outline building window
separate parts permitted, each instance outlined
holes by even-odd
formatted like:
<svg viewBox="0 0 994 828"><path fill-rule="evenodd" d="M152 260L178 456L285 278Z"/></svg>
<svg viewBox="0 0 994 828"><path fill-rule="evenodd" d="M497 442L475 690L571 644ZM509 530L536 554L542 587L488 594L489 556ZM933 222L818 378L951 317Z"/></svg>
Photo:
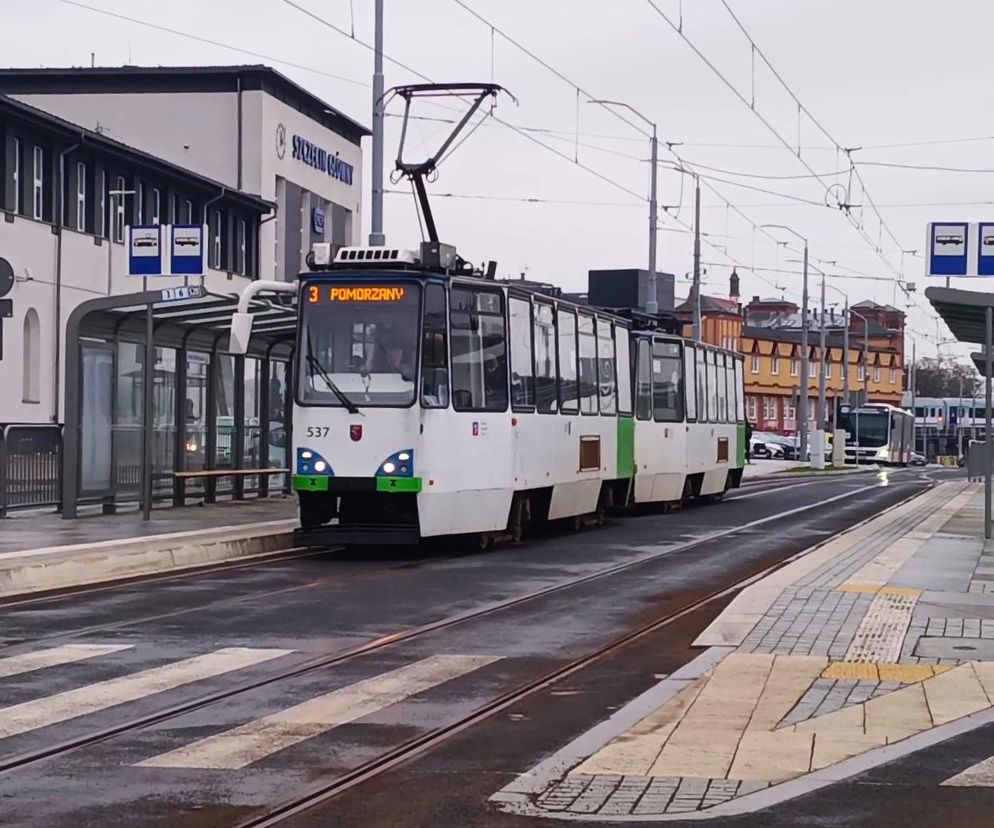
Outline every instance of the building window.
<svg viewBox="0 0 994 828"><path fill-rule="evenodd" d="M796 421L796 403L792 400L784 400L784 414L785 420Z"/></svg>
<svg viewBox="0 0 994 828"><path fill-rule="evenodd" d="M14 192L13 209L13 213L19 213L21 209L21 186L20 181L21 159L21 143L19 138L15 138L13 142L13 188Z"/></svg>
<svg viewBox="0 0 994 828"><path fill-rule="evenodd" d="M747 416L750 423L756 423L757 419L757 410L758 412L757 399L755 396L750 395L746 399Z"/></svg>
<svg viewBox="0 0 994 828"><path fill-rule="evenodd" d="M100 235L107 236L108 230L106 207L106 192L107 186L106 171L101 170L100 177L99 193L100 203L99 208L100 222L104 225L100 228L94 227L94 232Z"/></svg>
<svg viewBox="0 0 994 828"><path fill-rule="evenodd" d="M760 370L760 355L751 355L750 368L752 374L758 374Z"/></svg>
<svg viewBox="0 0 994 828"><path fill-rule="evenodd" d="M114 208L114 241L120 243L124 243L125 227L125 178L119 176L116 180L117 191L111 198L111 203Z"/></svg>
<svg viewBox="0 0 994 828"><path fill-rule="evenodd" d="M765 421L775 421L777 417L777 398L775 397L767 396L763 398L763 416Z"/></svg>
<svg viewBox="0 0 994 828"><path fill-rule="evenodd" d="M898 381L897 376L897 368L891 367L889 371L889 381L891 385L895 385Z"/></svg>
<svg viewBox="0 0 994 828"><path fill-rule="evenodd" d="M40 323L36 309L29 308L24 317L23 330L23 345L22 402L35 403L40 402L40 371L41 367L40 340Z"/></svg>
<svg viewBox="0 0 994 828"><path fill-rule="evenodd" d="M881 375L880 366L873 366L873 373L872 378L874 382L880 382Z"/></svg>
<svg viewBox="0 0 994 828"><path fill-rule="evenodd" d="M153 188L152 193L152 210L151 223L154 225L160 225L161 209L161 194L159 188Z"/></svg>
<svg viewBox="0 0 994 828"><path fill-rule="evenodd" d="M247 232L247 223L245 219L239 218L236 225L236 254L235 271L240 275L246 275Z"/></svg>
<svg viewBox="0 0 994 828"><path fill-rule="evenodd" d="M135 223L142 226L145 222L146 190L146 185L143 183L139 183L137 190L137 213L135 219Z"/></svg>
<svg viewBox="0 0 994 828"><path fill-rule="evenodd" d="M819 376L820 370L820 361L816 360L809 360L809 375L815 377Z"/></svg>
<svg viewBox="0 0 994 828"><path fill-rule="evenodd" d="M43 215L44 183L44 152L43 148L35 145L33 155L33 210L32 214L35 219L41 220Z"/></svg>
<svg viewBox="0 0 994 828"><path fill-rule="evenodd" d="M182 221L187 224L193 224L193 201L188 199L184 201L184 211Z"/></svg>
<svg viewBox="0 0 994 828"><path fill-rule="evenodd" d="M771 357L771 374L775 376L779 375L779 357L775 355Z"/></svg>
<svg viewBox="0 0 994 828"><path fill-rule="evenodd" d="M832 376L832 364L830 360L826 360L825 365L825 375L826 379L830 379Z"/></svg>
<svg viewBox="0 0 994 828"><path fill-rule="evenodd" d="M866 367L864 363L860 363L857 368L857 379L861 382L865 382L866 378Z"/></svg>
<svg viewBox="0 0 994 828"><path fill-rule="evenodd" d="M210 266L215 269L220 269L222 265L222 229L221 214L219 210L215 210L211 212L210 221Z"/></svg>
<svg viewBox="0 0 994 828"><path fill-rule="evenodd" d="M799 361L795 358L790 359L790 376L794 377L798 376L799 372Z"/></svg>
<svg viewBox="0 0 994 828"><path fill-rule="evenodd" d="M86 165L80 161L77 165L77 187L76 210L76 229L80 232L84 232L86 228Z"/></svg>

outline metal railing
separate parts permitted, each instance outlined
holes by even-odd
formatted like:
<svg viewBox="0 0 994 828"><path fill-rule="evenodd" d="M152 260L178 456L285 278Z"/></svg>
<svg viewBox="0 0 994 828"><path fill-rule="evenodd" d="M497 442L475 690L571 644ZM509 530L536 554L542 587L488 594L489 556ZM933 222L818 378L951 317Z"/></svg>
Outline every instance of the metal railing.
<svg viewBox="0 0 994 828"><path fill-rule="evenodd" d="M62 427L58 425L0 424L0 519L13 509L48 506L61 506L62 488Z"/></svg>

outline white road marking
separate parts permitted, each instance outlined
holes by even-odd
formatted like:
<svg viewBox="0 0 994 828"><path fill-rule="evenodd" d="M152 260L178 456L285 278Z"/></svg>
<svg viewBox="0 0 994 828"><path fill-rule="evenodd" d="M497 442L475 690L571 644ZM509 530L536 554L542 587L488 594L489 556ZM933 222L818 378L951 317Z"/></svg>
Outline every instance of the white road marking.
<svg viewBox="0 0 994 828"><path fill-rule="evenodd" d="M101 645L74 644L38 650L24 654L0 658L0 679L46 668L75 662L128 649L134 645Z"/></svg>
<svg viewBox="0 0 994 828"><path fill-rule="evenodd" d="M994 787L994 755L967 768L961 772L943 781L941 785L945 786L968 787Z"/></svg>
<svg viewBox="0 0 994 828"><path fill-rule="evenodd" d="M354 721L423 691L493 663L500 658L491 656L436 655L397 669L352 684L265 717L140 762L138 766L159 768L240 769L278 751L347 723Z"/></svg>
<svg viewBox="0 0 994 828"><path fill-rule="evenodd" d="M133 674L88 685L64 692L0 709L0 738L10 737L136 700L194 682L251 666L289 654L293 650L237 648L225 648L214 652Z"/></svg>

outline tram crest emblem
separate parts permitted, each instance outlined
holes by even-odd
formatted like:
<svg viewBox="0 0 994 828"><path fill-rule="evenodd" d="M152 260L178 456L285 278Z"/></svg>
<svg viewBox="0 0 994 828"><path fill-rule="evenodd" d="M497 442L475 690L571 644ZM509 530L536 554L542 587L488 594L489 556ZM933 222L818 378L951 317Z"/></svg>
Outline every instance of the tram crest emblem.
<svg viewBox="0 0 994 828"><path fill-rule="evenodd" d="M363 426L360 424L350 424L349 434L351 441L357 442L361 440L363 431Z"/></svg>

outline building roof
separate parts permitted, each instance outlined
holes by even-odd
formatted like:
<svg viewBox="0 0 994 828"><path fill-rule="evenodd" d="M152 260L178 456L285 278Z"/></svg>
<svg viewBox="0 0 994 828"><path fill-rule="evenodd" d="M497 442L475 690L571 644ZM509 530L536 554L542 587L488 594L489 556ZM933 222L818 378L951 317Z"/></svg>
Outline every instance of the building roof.
<svg viewBox="0 0 994 828"><path fill-rule="evenodd" d="M859 308L880 310L884 310L888 312L901 314L903 317L904 313L894 306L887 304L881 304L871 300L863 300L851 306L853 308Z"/></svg>
<svg viewBox="0 0 994 828"><path fill-rule="evenodd" d="M269 212L275 207L274 203L253 195L230 188L226 185L96 132L4 95L0 94L0 119L6 114L15 116L40 128L60 134L66 139L76 141L85 146L97 148L125 159L131 164L185 180L213 194L222 192L233 201L263 213Z"/></svg>
<svg viewBox="0 0 994 828"><path fill-rule="evenodd" d="M747 338L800 344L802 337L802 332L800 328L786 328L746 325L742 329L741 338ZM845 341L844 331L839 328L828 328L826 332L826 345L830 348L843 348ZM849 343L850 350L862 351L863 345L862 331L857 333L850 332ZM818 348L820 341L820 334L817 328L813 326L809 330L808 344L809 348ZM899 349L892 347L885 347L871 343L869 350L875 352L897 353ZM873 326L870 325L870 337L874 336Z"/></svg>
<svg viewBox="0 0 994 828"><path fill-rule="evenodd" d="M739 304L735 300L709 296L705 295L701 295L701 313L716 313L739 314ZM693 311L693 306L690 298L689 298L675 308L675 312L680 313L688 313Z"/></svg>
<svg viewBox="0 0 994 828"><path fill-rule="evenodd" d="M13 68L0 69L0 94L71 94L149 92L154 93L177 92L234 92L240 90L262 90L357 145L363 137L371 134L369 130L271 67L259 64L224 66L160 66L156 67L124 66L119 67Z"/></svg>

